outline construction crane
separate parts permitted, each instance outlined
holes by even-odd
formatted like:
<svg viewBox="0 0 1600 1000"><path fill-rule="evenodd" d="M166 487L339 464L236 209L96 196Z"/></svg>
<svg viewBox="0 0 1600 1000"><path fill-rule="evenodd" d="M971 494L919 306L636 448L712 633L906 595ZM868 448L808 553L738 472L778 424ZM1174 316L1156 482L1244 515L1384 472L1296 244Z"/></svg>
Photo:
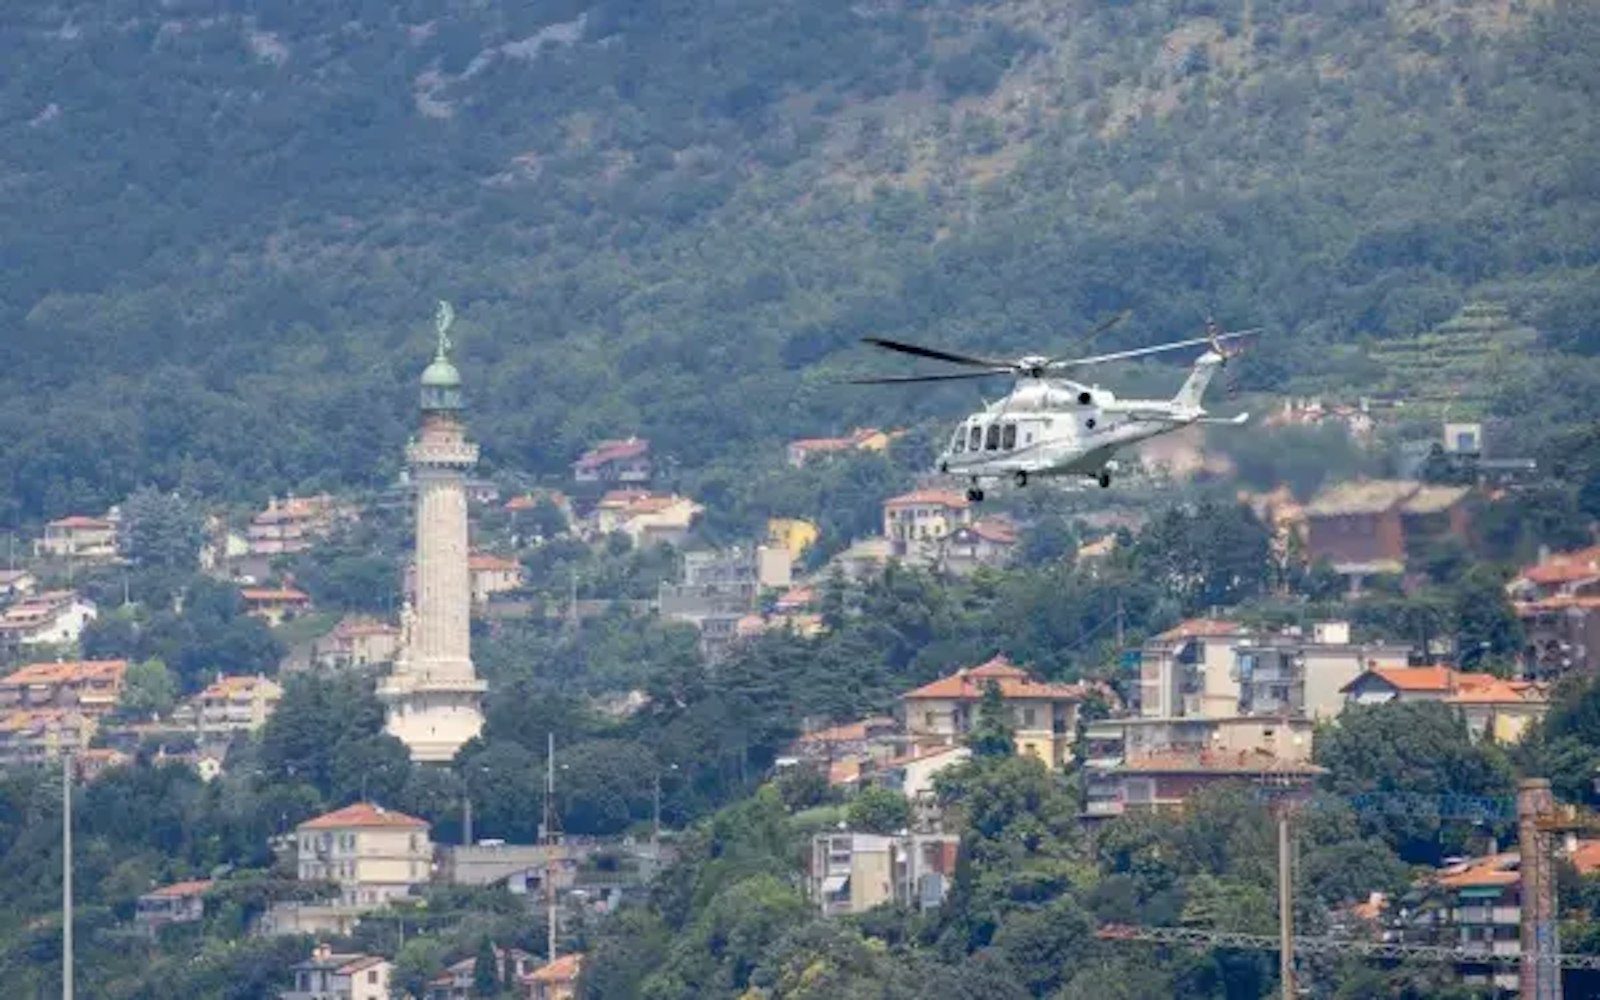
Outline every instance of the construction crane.
<svg viewBox="0 0 1600 1000"><path fill-rule="evenodd" d="M1342 798L1299 800L1273 794L1273 789L1261 789L1258 795L1272 802L1277 823L1279 875L1279 935L1273 936L1170 927L1105 926L1096 935L1107 940L1278 951L1280 958L1280 981L1284 1000L1296 998L1294 956L1298 953L1334 953L1381 959L1409 959L1518 966L1520 994L1525 1000L1561 1000L1561 969L1600 969L1600 955L1561 954L1559 944L1552 838L1558 834L1600 830L1600 817L1555 803L1548 779L1523 779L1516 797L1369 792ZM1444 946L1298 936L1293 934L1292 857L1289 827L1294 812L1342 805L1364 814L1403 815L1481 823L1517 823L1519 834L1519 870L1522 883L1520 951L1512 955Z"/></svg>

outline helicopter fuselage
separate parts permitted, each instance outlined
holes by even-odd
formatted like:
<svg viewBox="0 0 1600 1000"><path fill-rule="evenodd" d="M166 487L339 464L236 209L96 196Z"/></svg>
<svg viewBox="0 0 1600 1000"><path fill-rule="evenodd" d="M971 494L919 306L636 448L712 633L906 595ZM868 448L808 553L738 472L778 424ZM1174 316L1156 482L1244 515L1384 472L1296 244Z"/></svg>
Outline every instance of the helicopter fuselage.
<svg viewBox="0 0 1600 1000"><path fill-rule="evenodd" d="M1023 377L1008 396L969 416L952 432L938 458L939 471L979 482L986 479L1067 476L1101 477L1114 467L1114 454L1128 446L1208 419L1198 400L1222 358L1210 353L1198 360L1189 381L1174 399L1118 400L1112 391L1063 379Z"/></svg>

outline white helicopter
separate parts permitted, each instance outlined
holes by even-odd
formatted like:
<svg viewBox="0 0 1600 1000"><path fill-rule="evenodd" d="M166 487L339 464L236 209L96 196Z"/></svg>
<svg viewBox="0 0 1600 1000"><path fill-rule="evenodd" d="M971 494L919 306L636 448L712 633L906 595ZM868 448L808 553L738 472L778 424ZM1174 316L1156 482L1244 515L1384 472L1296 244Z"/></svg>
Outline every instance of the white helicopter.
<svg viewBox="0 0 1600 1000"><path fill-rule="evenodd" d="M851 384L898 384L1013 375L1018 379L1010 394L968 417L955 430L937 459L939 472L969 479L968 501L982 502L984 483L1007 479L1021 487L1035 477L1083 476L1109 488L1117 464L1113 458L1120 448L1194 424L1243 425L1249 414L1226 418L1211 417L1201 405L1202 395L1220 368L1240 352L1223 344L1261 332L1257 329L1224 333L1208 319L1205 336L1147 347L1077 358L1028 356L1012 361L976 357L878 338L863 339L880 348L980 369L970 372L850 379ZM1066 378L1065 373L1087 367L1200 345L1207 346L1174 398L1118 400L1112 391ZM1091 337L1126 317L1124 313L1094 330Z"/></svg>

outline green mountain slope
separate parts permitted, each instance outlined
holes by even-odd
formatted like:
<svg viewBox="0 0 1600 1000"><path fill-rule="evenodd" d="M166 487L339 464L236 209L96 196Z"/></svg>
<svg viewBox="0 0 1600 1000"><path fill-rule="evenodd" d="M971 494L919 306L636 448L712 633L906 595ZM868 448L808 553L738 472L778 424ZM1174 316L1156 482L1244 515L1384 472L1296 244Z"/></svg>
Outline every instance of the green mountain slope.
<svg viewBox="0 0 1600 1000"><path fill-rule="evenodd" d="M1249 377L1271 386L1320 361L1319 343L1424 331L1482 292L1528 314L1557 310L1570 347L1592 344L1584 288L1600 259L1599 11L1589 4L1136 0L1123 3L937 0L599 0L595 2L201 2L90 4L20 0L0 31L0 251L0 522L104 504L144 481L242 495L295 485L377 482L391 474L408 426L434 296L454 298L462 315L460 347L486 455L501 464L558 472L591 437L638 431L690 469L742 445L959 409L976 390L873 394L822 384L826 372L867 360L852 347L861 334L910 336L991 350L1071 347L1071 332L1115 308L1135 308L1122 343L1190 332L1205 313L1294 332L1263 351Z"/></svg>

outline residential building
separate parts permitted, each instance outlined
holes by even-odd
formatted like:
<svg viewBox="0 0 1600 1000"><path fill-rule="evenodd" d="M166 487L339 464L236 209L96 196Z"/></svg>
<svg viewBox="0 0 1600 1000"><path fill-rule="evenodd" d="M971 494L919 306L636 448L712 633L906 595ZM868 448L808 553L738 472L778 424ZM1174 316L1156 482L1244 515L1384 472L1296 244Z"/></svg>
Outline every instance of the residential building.
<svg viewBox="0 0 1600 1000"><path fill-rule="evenodd" d="M15 601L0 614L0 651L46 646L71 646L78 643L87 624L98 616L96 604L73 591L51 591L33 594Z"/></svg>
<svg viewBox="0 0 1600 1000"><path fill-rule="evenodd" d="M961 493L947 490L925 489L890 498L883 503L884 537L889 540L892 555L902 561L930 565L937 562L942 541L958 528L972 521L971 502Z"/></svg>
<svg viewBox="0 0 1600 1000"><path fill-rule="evenodd" d="M741 621L758 609L761 591L787 588L791 582L791 560L787 549L758 546L754 550L698 551L685 553L682 559L681 583L662 583L658 590L658 610L664 618L693 624L700 630L702 649L710 655L720 654L738 634ZM756 629L763 627L758 617Z"/></svg>
<svg viewBox="0 0 1600 1000"><path fill-rule="evenodd" d="M807 730L786 749L783 759L797 763L830 763L837 760L854 759L869 759L886 760L898 755L901 739L899 721L889 716L875 716L852 722L820 727L802 726Z"/></svg>
<svg viewBox="0 0 1600 1000"><path fill-rule="evenodd" d="M0 570L0 602L11 601L27 597L37 590L38 582L33 573L27 570Z"/></svg>
<svg viewBox="0 0 1600 1000"><path fill-rule="evenodd" d="M353 953L335 953L326 945L317 945L310 959L291 967L293 986L279 994L281 1000L389 1000L393 964L385 958Z"/></svg>
<svg viewBox="0 0 1600 1000"><path fill-rule="evenodd" d="M1280 409L1265 418L1262 425L1270 427L1298 426L1305 427L1337 426L1342 428L1352 440L1362 443L1371 441L1376 425L1371 413L1371 402L1364 397L1354 404L1326 403L1322 398L1286 398Z"/></svg>
<svg viewBox="0 0 1600 1000"><path fill-rule="evenodd" d="M1393 934L1407 942L1450 946L1471 954L1507 958L1521 954L1520 855L1512 852L1461 860L1448 865L1415 884L1392 911ZM1514 992L1519 988L1517 968L1513 962L1465 961L1456 966L1464 984Z"/></svg>
<svg viewBox="0 0 1600 1000"><path fill-rule="evenodd" d="M215 738L225 739L236 733L257 731L264 725L281 699L283 692L279 684L262 676L224 676L219 674L215 680L174 712L174 724L192 728L202 739Z"/></svg>
<svg viewBox="0 0 1600 1000"><path fill-rule="evenodd" d="M907 798L912 807L914 828L918 830L933 830L940 824L941 816L934 785L935 776L972 758L971 750L964 746L947 746L920 750L885 761L873 768L872 777L878 785L899 792Z"/></svg>
<svg viewBox="0 0 1600 1000"><path fill-rule="evenodd" d="M120 697L128 664L125 660L54 662L29 664L0 679L0 710L23 709L71 709L93 718L106 714L115 708Z"/></svg>
<svg viewBox="0 0 1600 1000"><path fill-rule="evenodd" d="M1349 579L1352 592L1359 592L1367 577L1405 574L1408 555L1432 540L1448 536L1463 537L1469 525L1465 502L1470 490L1460 487L1428 486L1405 480L1399 481L1362 481L1339 484L1315 498L1306 508L1307 550L1313 560L1327 560L1337 572Z"/></svg>
<svg viewBox="0 0 1600 1000"><path fill-rule="evenodd" d="M448 966L444 973L428 983L423 1000L474 1000L479 996L475 990L476 956L469 956ZM520 983L534 971L538 963L534 956L519 949L508 949L492 946L499 981L504 984Z"/></svg>
<svg viewBox="0 0 1600 1000"><path fill-rule="evenodd" d="M1011 714L1017 753L1037 756L1053 769L1066 765L1076 733L1079 708L1089 691L1085 686L1041 683L1000 655L984 664L963 670L900 696L906 731L917 745L953 745L961 741L977 721L978 707L990 682L998 686L1003 704Z"/></svg>
<svg viewBox="0 0 1600 1000"><path fill-rule="evenodd" d="M1242 635L1234 646L1234 674L1239 685L1237 714L1251 716L1288 716L1322 721L1336 717L1345 706L1344 687L1366 670L1378 667L1404 668L1411 660L1411 646L1386 643L1352 643L1348 622L1326 621L1313 624L1309 638L1297 628L1273 635Z"/></svg>
<svg viewBox="0 0 1600 1000"><path fill-rule="evenodd" d="M201 920L204 915L204 895L214 884L209 880L182 882L157 889L138 897L135 914L135 926L153 936L161 927L177 923L189 923Z"/></svg>
<svg viewBox="0 0 1600 1000"><path fill-rule="evenodd" d="M359 669L393 663L399 652L400 630L397 626L372 618L357 616L347 616L327 634L314 642L311 662L317 667L334 670Z"/></svg>
<svg viewBox="0 0 1600 1000"><path fill-rule="evenodd" d="M860 914L881 905L890 904L925 910L935 908L943 902L954 874L960 841L958 835L907 833L891 836L849 832L817 834L813 837L808 894L824 916Z"/></svg>
<svg viewBox="0 0 1600 1000"><path fill-rule="evenodd" d="M798 518L769 518L767 525L767 533L768 545L788 551L792 561L798 561L807 549L817 541L819 534L818 526L810 521Z"/></svg>
<svg viewBox="0 0 1600 1000"><path fill-rule="evenodd" d="M581 483L608 483L639 484L648 483L652 475L649 440L631 437L625 439L600 441L573 463L574 481Z"/></svg>
<svg viewBox="0 0 1600 1000"><path fill-rule="evenodd" d="M1129 758L1111 767L1084 770L1086 819L1110 818L1131 810L1181 810L1189 798L1202 789L1228 783L1245 783L1289 797L1307 797L1312 793L1316 779L1326 770L1307 761L1288 760L1264 751L1227 752L1204 750L1164 752Z"/></svg>
<svg viewBox="0 0 1600 1000"><path fill-rule="evenodd" d="M564 522L561 529L564 533L575 521L571 499L561 492L553 490L541 490L526 493L513 497L504 504L504 509L511 517L520 530L525 530L526 518L543 503L548 502L561 514Z"/></svg>
<svg viewBox="0 0 1600 1000"><path fill-rule="evenodd" d="M62 753L75 754L87 748L96 730L96 722L93 716L76 711L59 708L0 710L0 767L37 764L57 759Z"/></svg>
<svg viewBox="0 0 1600 1000"><path fill-rule="evenodd" d="M270 625L276 627L311 610L312 604L309 595L291 586L275 587L245 587L240 592L248 614L263 619Z"/></svg>
<svg viewBox="0 0 1600 1000"><path fill-rule="evenodd" d="M486 606L494 595L514 591L522 587L524 580L524 568L517 560L485 553L474 553L469 558L468 563L472 602L477 607Z"/></svg>
<svg viewBox="0 0 1600 1000"><path fill-rule="evenodd" d="M1168 718L1111 718L1094 721L1085 727L1083 756L1089 769L1117 768L1129 761L1168 754L1191 754L1205 751L1221 754L1260 753L1288 761L1310 761L1316 724L1306 717L1242 716L1222 717L1189 716Z"/></svg>
<svg viewBox="0 0 1600 1000"><path fill-rule="evenodd" d="M956 527L944 538L940 546L938 564L946 571L956 575L967 575L983 567L1000 567L1010 564L1019 550L1018 528L1008 518L992 517L973 521Z"/></svg>
<svg viewBox="0 0 1600 1000"><path fill-rule="evenodd" d="M1192 619L1154 637L1144 644L1139 658L1139 713L1144 717L1167 718L1187 716L1229 717L1238 714L1238 687L1234 679L1234 647L1247 633L1238 623L1216 619Z"/></svg>
<svg viewBox="0 0 1600 1000"><path fill-rule="evenodd" d="M295 832L297 877L304 882L332 882L338 887L338 898L324 903L282 903L274 905L262 919L260 931L270 934L315 933L348 934L362 915L396 900L408 898L414 887L427 883L432 876L433 848L425 821L366 802L358 802L299 824Z"/></svg>
<svg viewBox="0 0 1600 1000"><path fill-rule="evenodd" d="M827 572L838 571L847 580L860 581L880 575L895 553L894 545L889 539L881 537L870 537L854 541L844 550L828 561Z"/></svg>
<svg viewBox="0 0 1600 1000"><path fill-rule="evenodd" d="M1576 551L1556 554L1542 553L1538 563L1524 568L1506 588L1527 636L1521 659L1524 676L1544 680L1556 679L1572 671L1593 672L1600 663L1600 545Z"/></svg>
<svg viewBox="0 0 1600 1000"><path fill-rule="evenodd" d="M786 450L787 463L792 467L798 468L818 457L852 451L886 451L896 434L882 431L875 428L856 428L844 437L798 439L789 443Z"/></svg>
<svg viewBox="0 0 1600 1000"><path fill-rule="evenodd" d="M680 545L688 535L696 519L703 511L703 507L689 498L674 494L662 495L635 490L620 490L607 493L596 507L593 518L595 533L602 536L618 533L627 535L636 550L660 544Z"/></svg>
<svg viewBox="0 0 1600 1000"><path fill-rule="evenodd" d="M1377 668L1366 671L1346 685L1344 691L1351 704L1376 704L1425 701L1441 702L1457 708L1475 738L1488 738L1501 744L1518 743L1530 724L1544 716L1550 705L1547 685L1530 681L1507 681L1486 673L1462 672L1443 666L1404 668Z"/></svg>
<svg viewBox="0 0 1600 1000"><path fill-rule="evenodd" d="M318 540L331 534L335 528L357 516L355 509L325 494L311 497L271 498L267 508L254 516L246 532L249 555L269 557L299 553L307 550Z"/></svg>
<svg viewBox="0 0 1600 1000"><path fill-rule="evenodd" d="M79 749L72 758L79 780L87 784L97 780L108 771L129 764L134 760L129 754L110 748Z"/></svg>
<svg viewBox="0 0 1600 1000"><path fill-rule="evenodd" d="M524 1000L575 1000L585 956L581 952L557 957L527 976L522 982Z"/></svg>
<svg viewBox="0 0 1600 1000"><path fill-rule="evenodd" d="M35 553L38 557L86 562L114 562L118 557L119 519L114 515L105 517L72 516L49 522L46 526L43 537L35 542Z"/></svg>

